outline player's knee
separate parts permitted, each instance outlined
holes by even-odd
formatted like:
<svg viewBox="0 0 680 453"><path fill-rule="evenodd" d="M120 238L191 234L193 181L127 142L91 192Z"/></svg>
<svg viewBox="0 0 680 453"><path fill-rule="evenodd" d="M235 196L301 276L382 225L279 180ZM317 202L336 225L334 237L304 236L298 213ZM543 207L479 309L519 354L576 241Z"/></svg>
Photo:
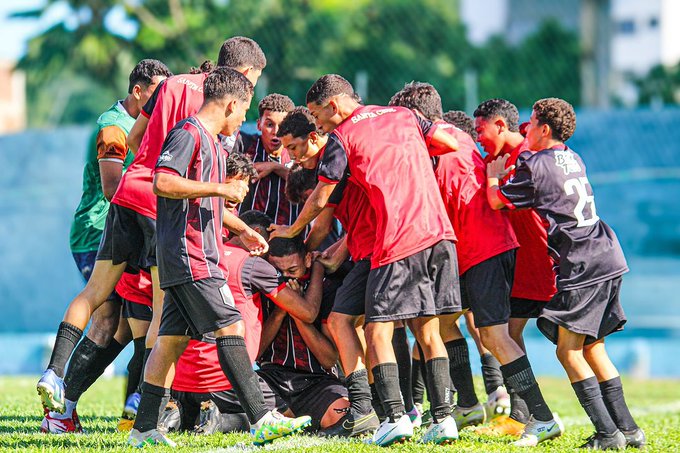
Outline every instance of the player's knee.
<svg viewBox="0 0 680 453"><path fill-rule="evenodd" d="M345 414L345 410L350 404L348 399L343 397L336 400L329 406L320 421L320 425L321 429L325 429L333 425L339 421Z"/></svg>
<svg viewBox="0 0 680 453"><path fill-rule="evenodd" d="M245 337L245 325L243 321L239 319L239 321L217 330L214 332L214 336L217 338L224 336L238 336Z"/></svg>
<svg viewBox="0 0 680 453"><path fill-rule="evenodd" d="M558 345L556 351L556 355L558 359L563 366L574 366L585 357L582 350L578 350L571 348Z"/></svg>
<svg viewBox="0 0 680 453"><path fill-rule="evenodd" d="M328 328L333 336L335 336L343 331L348 328L354 330L354 322L353 318L336 312L331 312L328 318L327 322Z"/></svg>

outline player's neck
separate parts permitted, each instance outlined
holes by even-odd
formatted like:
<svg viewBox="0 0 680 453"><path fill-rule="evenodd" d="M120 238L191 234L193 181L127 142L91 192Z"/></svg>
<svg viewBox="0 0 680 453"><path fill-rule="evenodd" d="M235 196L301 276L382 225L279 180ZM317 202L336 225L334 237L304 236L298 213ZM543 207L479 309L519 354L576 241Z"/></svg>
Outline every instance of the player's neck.
<svg viewBox="0 0 680 453"><path fill-rule="evenodd" d="M501 155L507 154L513 151L524 141L524 137L518 132L509 132L505 142L499 153Z"/></svg>
<svg viewBox="0 0 680 453"><path fill-rule="evenodd" d="M225 126L225 121L224 110L219 106L212 104L204 104L195 116L211 135L215 137L222 132Z"/></svg>
<svg viewBox="0 0 680 453"><path fill-rule="evenodd" d="M121 103L123 107L129 115L133 118L137 118L140 114L140 110L137 106L136 100L134 98L132 94L129 94Z"/></svg>

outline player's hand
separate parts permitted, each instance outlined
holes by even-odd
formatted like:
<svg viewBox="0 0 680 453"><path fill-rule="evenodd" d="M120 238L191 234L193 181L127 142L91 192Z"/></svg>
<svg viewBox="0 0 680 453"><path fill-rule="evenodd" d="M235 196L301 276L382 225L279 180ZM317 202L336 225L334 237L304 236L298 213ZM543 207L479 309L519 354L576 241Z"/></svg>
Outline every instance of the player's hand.
<svg viewBox="0 0 680 453"><path fill-rule="evenodd" d="M254 183L268 176L273 172L275 163L271 162L257 162L253 164L255 169L258 175L252 179L251 183Z"/></svg>
<svg viewBox="0 0 680 453"><path fill-rule="evenodd" d="M507 162L511 154L506 154L499 157L487 164L487 178L496 178L500 181L508 175L511 171L515 169L515 165L511 165L506 168Z"/></svg>
<svg viewBox="0 0 680 453"><path fill-rule="evenodd" d="M239 236L242 242L248 249L253 256L259 256L267 253L268 249L268 244L262 236L251 228L246 228Z"/></svg>
<svg viewBox="0 0 680 453"><path fill-rule="evenodd" d="M270 240L276 237L287 238L291 238L295 236L295 235L289 225L281 225L271 224L268 229L270 233Z"/></svg>
<svg viewBox="0 0 680 453"><path fill-rule="evenodd" d="M287 287L296 292L301 296L305 295L304 294L304 291L302 286L297 279L290 279L286 284Z"/></svg>
<svg viewBox="0 0 680 453"><path fill-rule="evenodd" d="M318 253L315 257L316 261L320 263L325 269L327 274L331 274L335 272L339 268L343 261L336 259L335 255L331 254L326 251Z"/></svg>
<svg viewBox="0 0 680 453"><path fill-rule="evenodd" d="M235 203L241 203L247 194L249 189L249 185L248 182L241 179L232 179L227 182L222 184L221 185L222 197L226 200Z"/></svg>

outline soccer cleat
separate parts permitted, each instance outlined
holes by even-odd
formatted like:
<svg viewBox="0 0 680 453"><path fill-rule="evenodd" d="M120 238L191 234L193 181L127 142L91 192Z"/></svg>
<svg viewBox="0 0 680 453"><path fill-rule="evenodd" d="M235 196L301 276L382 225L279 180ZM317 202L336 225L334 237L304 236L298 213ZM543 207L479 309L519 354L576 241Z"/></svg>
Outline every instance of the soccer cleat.
<svg viewBox="0 0 680 453"><path fill-rule="evenodd" d="M178 445L158 430L154 429L145 432L141 432L136 429L132 429L128 438L127 443L130 446L137 448L142 448L146 446L159 445L163 445L174 448Z"/></svg>
<svg viewBox="0 0 680 453"><path fill-rule="evenodd" d="M598 433L596 433L589 437L585 443L578 448L581 448L599 450L622 449L626 447L626 437L621 431L617 430L617 431L609 435Z"/></svg>
<svg viewBox="0 0 680 453"><path fill-rule="evenodd" d="M416 405L414 405L414 406L411 410L406 413L409 417L414 428L415 429L422 427L423 421L421 413Z"/></svg>
<svg viewBox="0 0 680 453"><path fill-rule="evenodd" d="M352 411L348 410L342 418L333 425L325 429L321 430L318 434L323 437L355 437L374 432L381 425L375 411L371 410L368 414L359 414Z"/></svg>
<svg viewBox="0 0 680 453"><path fill-rule="evenodd" d="M176 431L180 429L181 423L181 417L180 410L176 401L171 398L166 405L163 411L160 415L158 425L158 429L164 432Z"/></svg>
<svg viewBox="0 0 680 453"><path fill-rule="evenodd" d="M201 403L199 415L199 423L193 430L194 434L207 435L217 432L220 426L220 413L218 408L212 400L208 400Z"/></svg>
<svg viewBox="0 0 680 453"><path fill-rule="evenodd" d="M132 429L134 425L135 421L134 419L128 419L122 416L117 425L117 431L120 432L130 432Z"/></svg>
<svg viewBox="0 0 680 453"><path fill-rule="evenodd" d="M122 417L131 420L135 420L139 404L141 399L141 395L136 392L129 395L126 401Z"/></svg>
<svg viewBox="0 0 680 453"><path fill-rule="evenodd" d="M65 410L64 391L64 386L63 379L57 376L52 369L47 369L43 374L36 387L42 403L43 407L49 410L63 414Z"/></svg>
<svg viewBox="0 0 680 453"><path fill-rule="evenodd" d="M526 425L505 415L493 419L487 426L480 427L475 429L476 433L481 435L496 436L505 436L520 437L523 432Z"/></svg>
<svg viewBox="0 0 680 453"><path fill-rule="evenodd" d="M423 436L421 440L422 443L433 443L439 445L448 444L458 439L458 431L457 424L453 416L447 416L444 420L438 423L433 423Z"/></svg>
<svg viewBox="0 0 680 453"><path fill-rule="evenodd" d="M71 416L66 416L56 412L45 410L45 415L41 424L41 432L54 434L75 433L84 433L77 414L74 408Z"/></svg>
<svg viewBox="0 0 680 453"><path fill-rule="evenodd" d="M646 437L644 432L641 428L637 428L637 429L629 431L621 431L624 435L626 440L626 444L628 447L639 448L643 448L646 444Z"/></svg>
<svg viewBox="0 0 680 453"><path fill-rule="evenodd" d="M421 426L422 428L426 428L430 426L433 422L433 418L431 413L429 409L420 413L422 413L421 422L422 420Z"/></svg>
<svg viewBox="0 0 680 453"><path fill-rule="evenodd" d="M301 430L311 424L311 417L305 416L294 418L288 418L274 410L269 412L256 423L251 429L251 433L254 437L253 443L258 446L266 444L278 438L287 436Z"/></svg>
<svg viewBox="0 0 680 453"><path fill-rule="evenodd" d="M535 420L532 415L525 427L520 439L513 443L514 446L523 447L533 447L540 443L560 436L564 431L564 427L561 421L557 415L553 414L553 419L546 422Z"/></svg>
<svg viewBox="0 0 680 453"><path fill-rule="evenodd" d="M486 418L485 408L479 403L469 408L464 408L457 406L452 410L452 416L454 419L459 431L465 427L483 424Z"/></svg>
<svg viewBox="0 0 680 453"><path fill-rule="evenodd" d="M404 414L399 419L392 422L389 417L382 422L380 426L371 439L365 443L385 447L386 447L400 441L407 440L413 436L413 426L408 415Z"/></svg>
<svg viewBox="0 0 680 453"><path fill-rule="evenodd" d="M486 414L486 419L489 420L503 415L510 416L511 406L510 397L505 387L500 386L487 396L487 401L483 404Z"/></svg>

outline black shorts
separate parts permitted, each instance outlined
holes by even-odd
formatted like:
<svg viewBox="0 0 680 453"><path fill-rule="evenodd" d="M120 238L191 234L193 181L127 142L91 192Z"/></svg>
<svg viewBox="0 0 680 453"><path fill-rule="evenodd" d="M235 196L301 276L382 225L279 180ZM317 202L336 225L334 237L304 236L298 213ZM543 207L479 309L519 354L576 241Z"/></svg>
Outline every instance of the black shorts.
<svg viewBox="0 0 680 453"><path fill-rule="evenodd" d="M295 370L275 364L266 364L255 372L268 383L272 390L282 398L296 416L309 415L312 420L312 429L319 429L321 420L331 404L338 399L348 396L348 391L339 379L329 374L319 374Z"/></svg>
<svg viewBox="0 0 680 453"><path fill-rule="evenodd" d="M122 317L126 319L134 319L142 321L146 321L150 322L152 319L152 307L142 304L127 300L128 299L122 299L123 303L122 310Z"/></svg>
<svg viewBox="0 0 680 453"><path fill-rule="evenodd" d="M510 297L510 318L527 319L538 318L543 308L547 302L528 299Z"/></svg>
<svg viewBox="0 0 680 453"><path fill-rule="evenodd" d="M476 327L486 327L505 324L509 321L511 311L510 302L510 295L514 276L515 256L515 249L494 256L471 267L460 277L460 285L463 308L469 308L473 314Z"/></svg>
<svg viewBox="0 0 680 453"><path fill-rule="evenodd" d="M371 270L367 282L365 313L367 322L382 322L455 313L461 311L457 260L455 246L451 241L443 240L431 247L398 261Z"/></svg>
<svg viewBox="0 0 680 453"><path fill-rule="evenodd" d="M234 299L225 280L214 278L209 278L173 286L165 288L165 296L159 331L159 335L170 336L183 336L202 335L228 326L242 319L239 311L235 306Z"/></svg>
<svg viewBox="0 0 680 453"><path fill-rule="evenodd" d="M365 314L366 296L366 288L371 264L369 259L364 259L355 263L353 268L346 276L336 294L332 311L346 315L355 316L359 316Z"/></svg>
<svg viewBox="0 0 680 453"><path fill-rule="evenodd" d="M550 341L557 344L558 334L558 327L561 326L572 332L586 335L585 344L590 344L614 332L622 330L626 320L625 314L620 304L619 297L622 279L620 276L610 280L582 288L558 292L544 307L537 321L537 326Z"/></svg>
<svg viewBox="0 0 680 453"><path fill-rule="evenodd" d="M125 207L111 203L109 209L96 260L111 260L115 264L127 263L128 271L137 272L141 269L147 270L151 267L157 265L156 256L156 221Z"/></svg>
<svg viewBox="0 0 680 453"><path fill-rule="evenodd" d="M172 389L172 398L177 401L180 409L181 419L181 430L187 430L191 429L198 424L201 403L205 401L212 400L222 414L232 414L245 413L234 390L233 389L217 392L206 392L204 393L179 391ZM261 390L264 396L266 405L269 410L277 409L281 413L285 412L288 408L286 404L271 388L262 378L258 378Z"/></svg>

